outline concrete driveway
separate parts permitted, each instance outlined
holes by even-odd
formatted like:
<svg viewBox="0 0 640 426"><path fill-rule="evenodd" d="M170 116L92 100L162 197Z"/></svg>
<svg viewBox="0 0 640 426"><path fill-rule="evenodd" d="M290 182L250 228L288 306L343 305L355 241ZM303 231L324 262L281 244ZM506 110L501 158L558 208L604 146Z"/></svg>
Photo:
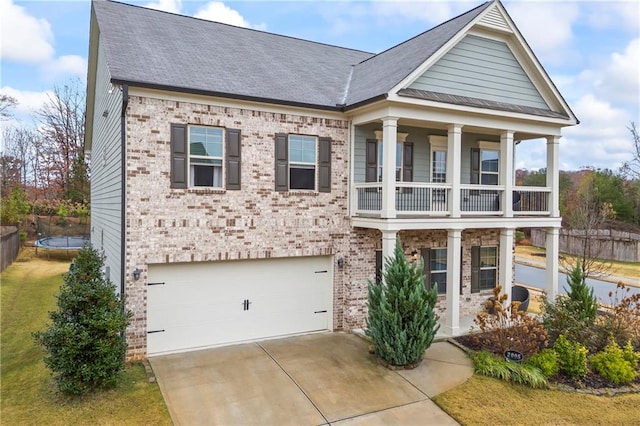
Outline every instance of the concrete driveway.
<svg viewBox="0 0 640 426"><path fill-rule="evenodd" d="M446 342L436 343L428 349L421 365L413 370L391 371L379 365L373 356L368 353L368 343L358 336L344 333L322 333L149 358L175 425L329 425L444 425L457 423L433 403L430 398L467 380L472 374L471 362L461 350Z"/></svg>

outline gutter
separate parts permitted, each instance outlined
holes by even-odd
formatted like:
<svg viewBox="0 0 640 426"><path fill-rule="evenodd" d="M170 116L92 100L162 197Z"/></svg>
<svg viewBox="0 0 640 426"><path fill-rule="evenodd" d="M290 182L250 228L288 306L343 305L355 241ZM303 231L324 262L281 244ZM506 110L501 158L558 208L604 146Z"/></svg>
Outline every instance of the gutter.
<svg viewBox="0 0 640 426"><path fill-rule="evenodd" d="M121 267L120 292L121 298L125 293L125 286L126 272L125 268L126 252L126 240L125 236L126 228L126 154L126 112L129 100L127 84L123 84L122 89L121 129L121 171L122 175L121 182Z"/></svg>

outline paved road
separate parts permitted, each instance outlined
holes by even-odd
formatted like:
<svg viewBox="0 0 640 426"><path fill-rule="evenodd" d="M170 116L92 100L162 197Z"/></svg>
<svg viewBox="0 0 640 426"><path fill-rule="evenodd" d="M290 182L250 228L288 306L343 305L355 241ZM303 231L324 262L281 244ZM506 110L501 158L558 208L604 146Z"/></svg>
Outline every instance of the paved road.
<svg viewBox="0 0 640 426"><path fill-rule="evenodd" d="M545 289L546 285L546 271L543 269L520 264L516 264L515 273L515 278L516 282L529 286L538 288ZM593 279L587 279L587 284L594 288L594 293L599 300L604 303L610 303L610 299L608 293L616 290L616 284L604 281ZM565 273L559 273L559 291L565 294L564 287L568 287ZM629 286L629 294L633 294L640 293L640 288Z"/></svg>

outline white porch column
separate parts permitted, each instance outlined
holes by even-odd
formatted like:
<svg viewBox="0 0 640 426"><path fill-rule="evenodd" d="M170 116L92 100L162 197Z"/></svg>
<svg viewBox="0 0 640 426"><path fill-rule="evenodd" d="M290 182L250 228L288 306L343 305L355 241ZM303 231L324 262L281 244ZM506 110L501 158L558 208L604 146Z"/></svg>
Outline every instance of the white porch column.
<svg viewBox="0 0 640 426"><path fill-rule="evenodd" d="M386 267L386 259L393 255L396 245L397 231L382 231L382 273L384 274Z"/></svg>
<svg viewBox="0 0 640 426"><path fill-rule="evenodd" d="M547 139L547 172L546 176L547 182L546 181L547 187L551 188L550 200L549 201L549 206L551 217L560 217L559 204L559 136L549 136Z"/></svg>
<svg viewBox="0 0 640 426"><path fill-rule="evenodd" d="M382 177L382 201L381 218L396 218L395 196L396 174L396 154L397 132L397 124L398 118L394 117L386 117L382 119L383 123Z"/></svg>
<svg viewBox="0 0 640 426"><path fill-rule="evenodd" d="M549 300L554 300L558 293L558 280L559 260L558 262L559 254L559 236L560 228L556 227L546 229L546 292Z"/></svg>
<svg viewBox="0 0 640 426"><path fill-rule="evenodd" d="M462 125L458 124L451 124L448 127L446 178L447 183L452 186L449 202L450 202L451 217L456 218L460 218L461 182L461 166L462 162L461 158L462 148Z"/></svg>
<svg viewBox="0 0 640 426"><path fill-rule="evenodd" d="M505 217L513 217L513 188L514 184L513 175L514 166L513 162L514 154L514 143L513 138L514 132L510 130L507 130L501 133L500 148L500 159L499 180L499 184L505 188L505 191L502 198L503 205L502 208Z"/></svg>
<svg viewBox="0 0 640 426"><path fill-rule="evenodd" d="M444 330L445 334L452 336L457 336L460 332L460 282L461 278L460 274L461 264L461 229L451 229L448 231L447 254L447 269L446 292L446 308Z"/></svg>
<svg viewBox="0 0 640 426"><path fill-rule="evenodd" d="M514 266L513 251L515 228L506 228L501 231L500 238L499 276L499 282L502 286L503 290L508 297L507 302L507 306L509 306L511 302L511 290L514 278L513 269Z"/></svg>

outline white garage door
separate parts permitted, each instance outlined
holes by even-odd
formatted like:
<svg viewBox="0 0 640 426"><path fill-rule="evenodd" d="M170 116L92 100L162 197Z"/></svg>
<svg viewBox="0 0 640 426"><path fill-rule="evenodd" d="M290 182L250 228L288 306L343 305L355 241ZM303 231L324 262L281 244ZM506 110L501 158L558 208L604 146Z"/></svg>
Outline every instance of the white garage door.
<svg viewBox="0 0 640 426"><path fill-rule="evenodd" d="M293 258L157 265L149 266L147 294L147 353L151 355L290 334L329 329L332 312L332 257L300 257Z"/></svg>

